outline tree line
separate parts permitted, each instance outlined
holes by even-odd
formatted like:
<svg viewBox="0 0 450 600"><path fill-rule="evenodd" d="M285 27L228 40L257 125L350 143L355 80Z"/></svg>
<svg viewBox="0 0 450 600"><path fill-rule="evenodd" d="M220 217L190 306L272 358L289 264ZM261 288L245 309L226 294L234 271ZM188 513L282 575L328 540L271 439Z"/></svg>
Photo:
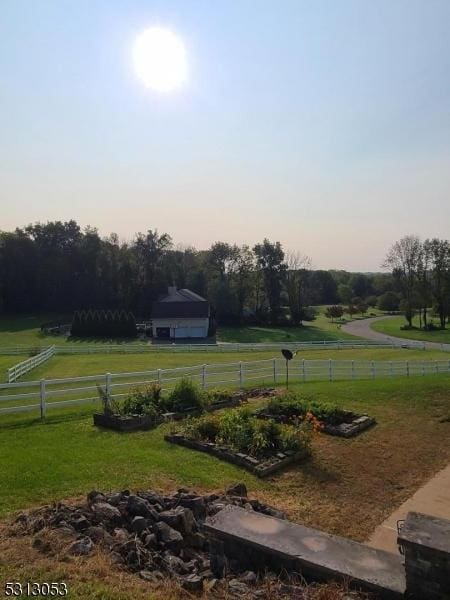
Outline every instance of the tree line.
<svg viewBox="0 0 450 600"><path fill-rule="evenodd" d="M89 309L122 309L144 318L150 316L152 303L172 285L182 288L188 288L209 300L213 314L220 323L234 324L247 322L297 325L314 318L314 305L344 303L353 307L382 305L386 310L397 310L401 301L409 297L399 273L351 273L344 271L313 269L309 258L298 253L286 251L280 242L265 239L252 247L218 241L205 250L175 245L170 235L153 230L136 234L131 241L121 241L115 233L102 238L96 229L89 227L82 229L74 220L65 222L36 223L12 232L0 232L0 313L9 314L42 311L64 313Z"/></svg>
<svg viewBox="0 0 450 600"><path fill-rule="evenodd" d="M385 259L384 266L391 269L393 277L400 289L402 297L400 307L408 323L408 327L412 327L412 319L417 314L419 318L419 328L432 329L436 327L434 323L429 320L429 309L439 317L439 328L444 328L450 316L450 244L448 240L435 238L422 241L418 236L409 235L394 243L389 250Z"/></svg>

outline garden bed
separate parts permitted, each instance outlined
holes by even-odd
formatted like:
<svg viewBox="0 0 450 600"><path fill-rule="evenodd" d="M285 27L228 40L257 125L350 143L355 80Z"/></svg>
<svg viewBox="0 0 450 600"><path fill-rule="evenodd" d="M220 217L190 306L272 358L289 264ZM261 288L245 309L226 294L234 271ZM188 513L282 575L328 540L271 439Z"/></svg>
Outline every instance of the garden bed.
<svg viewBox="0 0 450 600"><path fill-rule="evenodd" d="M321 422L321 431L330 435L348 438L352 437L376 424L375 419L365 414L356 414L350 411L342 411L345 415L341 423L333 424L334 423ZM265 408L255 412L255 414L259 419L272 419L280 423L289 424L293 422L295 417L283 415L275 415L265 412Z"/></svg>
<svg viewBox="0 0 450 600"><path fill-rule="evenodd" d="M162 416L165 421L169 421L173 420L177 421L192 416L199 416L205 410L208 412L214 412L218 410L240 406L243 400L239 397L234 397L230 399L223 401L211 403L206 409L201 409L197 407L193 407L187 408L181 411L173 412L167 412L162 414Z"/></svg>
<svg viewBox="0 0 450 600"><path fill-rule="evenodd" d="M143 415L122 415L98 413L94 413L93 417L94 425L100 427L122 432L128 432L142 430L148 430L163 422L160 418L154 418L153 416Z"/></svg>
<svg viewBox="0 0 450 600"><path fill-rule="evenodd" d="M186 437L181 434L177 433L165 436L165 440L171 443L180 445L192 449L208 453L220 459L244 468L259 477L264 478L272 474L305 457L304 452L296 452L289 450L282 452L278 452L269 457L257 458L215 443L193 440Z"/></svg>
<svg viewBox="0 0 450 600"><path fill-rule="evenodd" d="M255 411L255 416L260 419L270 419L279 423L295 425L308 421L313 425L314 429L328 434L347 438L353 436L370 427L376 423L375 419L365 414L359 414L341 408L331 403L325 403L303 399L300 395L288 392L275 398L271 398L266 406Z"/></svg>

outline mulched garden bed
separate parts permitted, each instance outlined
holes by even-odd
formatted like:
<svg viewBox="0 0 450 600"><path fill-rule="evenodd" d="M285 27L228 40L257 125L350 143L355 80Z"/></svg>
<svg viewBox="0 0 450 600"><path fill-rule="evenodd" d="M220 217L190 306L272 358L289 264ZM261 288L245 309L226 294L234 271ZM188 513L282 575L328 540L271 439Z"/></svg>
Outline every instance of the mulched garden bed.
<svg viewBox="0 0 450 600"><path fill-rule="evenodd" d="M297 453L293 451L278 452L268 457L258 458L235 451L227 447L209 442L193 440L180 434L177 433L165 436L165 440L171 443L180 445L192 449L208 453L218 458L239 466L244 468L261 478L266 477L282 469L304 457L304 453Z"/></svg>
<svg viewBox="0 0 450 600"><path fill-rule="evenodd" d="M321 422L321 431L328 434L336 436L348 438L354 436L376 424L376 420L365 414L361 415L348 411L342 411L342 422L338 423L328 423L325 421ZM291 424L295 421L295 417L279 414L276 415L266 411L267 409L263 408L254 412L256 417L263 419L271 419L284 424Z"/></svg>
<svg viewBox="0 0 450 600"><path fill-rule="evenodd" d="M156 418L144 415L124 415L114 414L94 413L93 417L94 425L100 427L106 428L122 432L128 432L142 430L148 430L164 422L181 420L188 417L197 416L203 413L197 406L180 411L163 413L160 417ZM240 390L233 393L229 400L214 402L207 407L207 412L213 412L227 408L233 408L239 406L243 403L247 402L249 398L262 397L271 397L276 395L276 390L272 388L257 388L249 390Z"/></svg>
<svg viewBox="0 0 450 600"><path fill-rule="evenodd" d="M121 415L98 413L94 413L93 417L94 425L100 427L122 432L128 432L142 430L149 430L162 422L162 419L156 419L150 416L142 415Z"/></svg>

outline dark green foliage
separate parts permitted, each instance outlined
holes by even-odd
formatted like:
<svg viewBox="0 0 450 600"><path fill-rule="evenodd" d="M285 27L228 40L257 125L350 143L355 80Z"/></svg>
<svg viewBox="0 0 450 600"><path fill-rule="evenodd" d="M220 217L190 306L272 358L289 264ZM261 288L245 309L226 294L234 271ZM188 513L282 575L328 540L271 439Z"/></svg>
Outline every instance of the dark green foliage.
<svg viewBox="0 0 450 600"><path fill-rule="evenodd" d="M169 395L168 404L173 412L194 408L203 410L208 404L208 398L206 393L202 391L198 385L190 379L184 376L176 385L175 387Z"/></svg>
<svg viewBox="0 0 450 600"><path fill-rule="evenodd" d="M161 394L161 387L157 384L152 384L145 387L137 387L133 389L120 406L120 413L124 415L144 415L156 417L160 415L164 412L164 405Z"/></svg>
<svg viewBox="0 0 450 600"><path fill-rule="evenodd" d="M296 452L301 452L305 455L310 454L311 426L306 422L297 427L279 424L272 420L261 420L254 417L248 408L241 408L226 411L220 415L207 415L194 419L189 419L181 428L182 433L189 438L222 444L231 448L236 451L259 457L270 455L278 451L292 450Z"/></svg>
<svg viewBox="0 0 450 600"><path fill-rule="evenodd" d="M229 390L219 389L211 389L207 391L207 396L210 403L215 403L231 401L233 398L233 392Z"/></svg>
<svg viewBox="0 0 450 600"><path fill-rule="evenodd" d="M307 417L308 413L312 414L318 421L329 424L336 425L346 421L349 416L348 411L343 410L330 403L311 401L303 399L297 394L293 392L286 392L283 396L270 399L263 413L277 417L283 417L289 420L303 420Z"/></svg>
<svg viewBox="0 0 450 600"><path fill-rule="evenodd" d="M72 323L71 334L74 337L120 337L129 338L136 337L137 332L135 319L133 313L123 310L90 310L75 311Z"/></svg>

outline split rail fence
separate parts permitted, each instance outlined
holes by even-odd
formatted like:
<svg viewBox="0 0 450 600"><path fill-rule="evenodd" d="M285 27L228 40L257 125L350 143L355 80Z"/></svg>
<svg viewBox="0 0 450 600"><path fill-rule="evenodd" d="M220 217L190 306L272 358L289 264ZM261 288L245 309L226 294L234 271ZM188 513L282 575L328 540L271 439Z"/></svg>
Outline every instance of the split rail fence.
<svg viewBox="0 0 450 600"><path fill-rule="evenodd" d="M98 404L98 386L102 387L111 399L119 399L127 395L132 388L155 383L160 384L165 391L172 389L174 385L184 377L188 377L195 381L204 389L215 387L243 387L249 385L262 384L267 385L284 383L286 375L286 363L281 357L265 360L219 364L207 364L169 369L122 373L109 373L89 376L0 384L0 414L28 412L38 411L42 417L46 417L47 411L81 404ZM289 381L305 382L388 378L402 376L423 376L433 374L450 373L450 360L374 361L339 360L316 360L294 359L289 363Z"/></svg>

